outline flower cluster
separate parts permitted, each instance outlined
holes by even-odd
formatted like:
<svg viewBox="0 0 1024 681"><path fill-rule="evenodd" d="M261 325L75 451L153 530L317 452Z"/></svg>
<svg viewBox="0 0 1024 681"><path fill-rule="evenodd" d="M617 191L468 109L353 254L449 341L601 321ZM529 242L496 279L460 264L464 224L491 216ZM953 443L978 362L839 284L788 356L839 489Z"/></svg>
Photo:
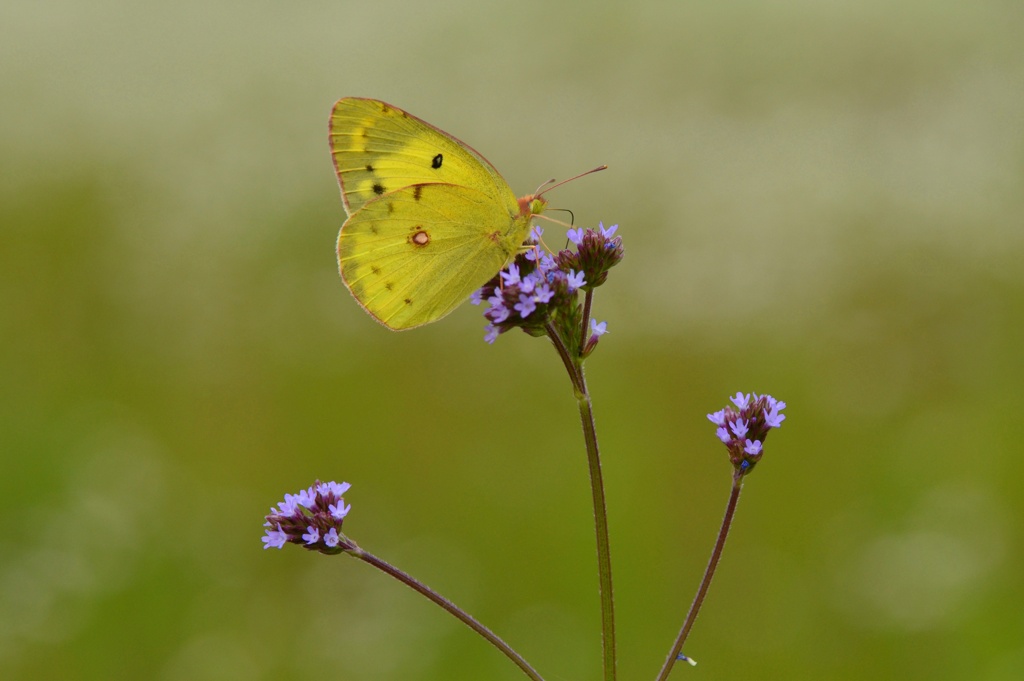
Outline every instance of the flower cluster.
<svg viewBox="0 0 1024 681"><path fill-rule="evenodd" d="M541 228L534 227L522 253L516 256L515 260L472 296L471 300L475 305L485 301L490 305L483 314L489 322L484 339L491 344L501 334L514 328L520 328L534 336L544 335L552 322L567 329L580 325L581 314L577 300L577 291L588 292L606 282L608 270L623 259L622 237L614 237L618 225L605 228L602 223L598 229L570 229L567 236L577 250L564 249L554 255L540 249ZM592 349L597 337L606 332L606 325L593 326L594 333L586 349Z"/></svg>
<svg viewBox="0 0 1024 681"><path fill-rule="evenodd" d="M763 443L770 429L780 427L786 416L779 413L786 407L786 403L778 400L769 395L746 394L739 392L731 400L735 408L728 406L724 409L707 415L708 419L717 426L716 436L728 447L731 462L738 471L745 475L750 472L763 455Z"/></svg>
<svg viewBox="0 0 1024 681"><path fill-rule="evenodd" d="M340 553L355 547L355 543L341 533L342 523L352 506L346 505L342 496L350 487L349 483L317 482L312 486L295 494L286 494L283 502L272 508L264 524L267 529L263 538L264 548L283 548L285 543L292 543L327 554Z"/></svg>

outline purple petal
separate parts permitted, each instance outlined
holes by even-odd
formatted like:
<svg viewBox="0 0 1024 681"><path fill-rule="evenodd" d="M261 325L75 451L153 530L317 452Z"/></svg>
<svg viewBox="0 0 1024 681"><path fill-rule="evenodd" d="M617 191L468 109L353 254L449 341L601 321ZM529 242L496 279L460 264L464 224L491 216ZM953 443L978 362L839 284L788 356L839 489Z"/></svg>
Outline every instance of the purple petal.
<svg viewBox="0 0 1024 681"><path fill-rule="evenodd" d="M332 528L324 535L324 542L327 546L332 548L337 546L340 540L336 528Z"/></svg>
<svg viewBox="0 0 1024 681"><path fill-rule="evenodd" d="M276 530L265 530L266 533L262 540L264 544L264 549L273 548L281 549L287 541L288 535L281 529L281 525L279 523Z"/></svg>
<svg viewBox="0 0 1024 681"><path fill-rule="evenodd" d="M338 520L344 519L351 509L351 504L346 505L343 500L339 500L337 504L330 504L328 509L333 519Z"/></svg>
<svg viewBox="0 0 1024 681"><path fill-rule="evenodd" d="M306 533L302 535L302 539L309 545L315 544L319 540L320 536L319 529L313 526L308 526Z"/></svg>
<svg viewBox="0 0 1024 681"><path fill-rule="evenodd" d="M519 283L520 279L519 269L517 265L510 264L507 272L501 272L501 277L505 284L505 285L510 286Z"/></svg>
<svg viewBox="0 0 1024 681"><path fill-rule="evenodd" d="M735 396L730 398L730 399L738 409L742 410L746 407L749 401L750 396L746 395L741 392L737 392Z"/></svg>

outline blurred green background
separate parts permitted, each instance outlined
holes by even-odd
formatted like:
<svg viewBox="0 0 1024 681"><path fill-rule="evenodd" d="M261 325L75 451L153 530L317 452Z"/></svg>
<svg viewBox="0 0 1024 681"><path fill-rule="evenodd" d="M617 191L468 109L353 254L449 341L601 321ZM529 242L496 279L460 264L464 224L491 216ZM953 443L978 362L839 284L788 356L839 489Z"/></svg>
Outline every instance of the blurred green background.
<svg viewBox="0 0 1024 681"><path fill-rule="evenodd" d="M386 332L359 309L338 279L333 247L344 214L327 147L327 113L341 95L375 96L407 109L482 150L520 193L606 162L611 168L550 195L583 225L619 223L627 255L595 300L611 331L588 364L609 496L622 680L654 679L704 568L728 493L730 466L705 416L738 390L772 393L790 405L743 497L721 568L686 651L702 663L673 679L1024 679L1024 606L1021 382L1024 374L1024 5L1018 2L471 2L13 2L0 8L0 386L0 510L0 678L209 680L339 678L357 681L520 679L517 669L443 612L351 558L261 550L263 514L284 495L321 478L350 481L348 534L463 605L518 648L551 681L600 678L599 622L589 490L574 401L558 359L546 342L511 333L486 346L480 309L466 305L441 323L402 335Z"/></svg>

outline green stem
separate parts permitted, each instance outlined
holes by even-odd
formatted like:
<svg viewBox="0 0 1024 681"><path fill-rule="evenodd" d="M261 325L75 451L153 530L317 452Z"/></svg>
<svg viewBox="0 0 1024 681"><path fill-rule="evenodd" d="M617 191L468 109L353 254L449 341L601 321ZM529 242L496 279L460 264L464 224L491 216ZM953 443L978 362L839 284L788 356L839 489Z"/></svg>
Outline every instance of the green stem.
<svg viewBox="0 0 1024 681"><path fill-rule="evenodd" d="M534 681L544 681L543 677L531 667L527 661L492 631L470 615L432 589L403 571L358 547L354 547L347 552L393 577L429 599L454 616L493 645L515 663L525 675Z"/></svg>
<svg viewBox="0 0 1024 681"><path fill-rule="evenodd" d="M577 361L572 356L553 325L549 322L546 327L549 338L554 346L560 357L572 382L575 396L578 396L585 393L586 389L582 379L582 369L577 365Z"/></svg>
<svg viewBox="0 0 1024 681"><path fill-rule="evenodd" d="M603 637L604 678L608 681L616 681L616 654L614 609L610 549L605 494L592 406L581 368L580 377L583 387L583 394L578 399L579 410L586 443L592 491L598 559Z"/></svg>
<svg viewBox="0 0 1024 681"><path fill-rule="evenodd" d="M714 548L697 593L694 599L678 636L658 676L656 681L666 681L680 653L705 598L718 563L721 557L735 512L742 487L743 472L736 470L733 475L732 488L727 506Z"/></svg>
<svg viewBox="0 0 1024 681"><path fill-rule="evenodd" d="M584 303L583 307L579 343L580 352L582 353L586 347L588 336L593 295L593 289L585 291Z"/></svg>
<svg viewBox="0 0 1024 681"><path fill-rule="evenodd" d="M605 681L616 681L616 654L613 587L606 503L596 430L591 399L587 387L581 359L571 357L564 343L554 327L550 323L547 328L549 337L562 358L571 379L578 405L587 453L592 493L599 575L599 587L601 599L603 667Z"/></svg>

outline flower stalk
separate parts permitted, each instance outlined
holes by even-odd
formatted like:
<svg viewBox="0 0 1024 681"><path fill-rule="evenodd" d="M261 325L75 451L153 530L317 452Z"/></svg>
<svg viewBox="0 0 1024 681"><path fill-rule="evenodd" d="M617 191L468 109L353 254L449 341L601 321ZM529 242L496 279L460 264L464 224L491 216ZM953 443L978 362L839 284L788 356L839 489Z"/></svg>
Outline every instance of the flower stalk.
<svg viewBox="0 0 1024 681"><path fill-rule="evenodd" d="M586 384L582 363L578 369L578 380L583 390L576 395L586 447L591 486L595 525L603 638L602 643L604 677L606 681L615 681L617 672L614 607L612 572L606 502L598 444L591 400Z"/></svg>
<svg viewBox="0 0 1024 681"><path fill-rule="evenodd" d="M682 654L682 648L702 606L721 557L736 510L744 478L753 471L754 467L763 457L763 444L770 430L780 427L786 416L781 413L787 404L768 395L738 393L730 399L733 405L707 415L708 419L717 426L716 436L726 446L733 469L731 491L721 526L711 556L696 594L673 646L665 661L656 681L666 681L676 661L685 660L692 665L696 664L692 659Z"/></svg>
<svg viewBox="0 0 1024 681"><path fill-rule="evenodd" d="M342 496L351 487L348 483L322 482L317 481L313 486L294 495L286 494L283 502L272 508L265 521L264 548L282 548L288 542L309 550L331 555L346 553L382 571L437 604L486 640L510 659L531 681L544 681L540 674L518 653L492 631L452 602L407 573L363 549L342 532L343 523L352 506L346 505Z"/></svg>
<svg viewBox="0 0 1024 681"><path fill-rule="evenodd" d="M526 676L534 681L544 681L543 677L515 650L492 631L452 602L412 576L361 548L355 547L350 554L389 575L430 600L455 617L494 646L519 667Z"/></svg>
<svg viewBox="0 0 1024 681"><path fill-rule="evenodd" d="M691 605L681 629L659 674L656 681L666 681L675 663L680 660L688 660L693 664L692 660L682 655L682 648L702 606L723 551L725 544L737 506L742 486L743 472L735 471L733 475L732 489L716 542L696 595Z"/></svg>
<svg viewBox="0 0 1024 681"><path fill-rule="evenodd" d="M617 673L613 587L606 500L605 496L599 449L591 399L587 387L582 358L571 356L557 330L553 325L549 324L547 329L550 340L563 361L572 383L581 419L590 477L595 528L601 610L603 667L605 681L614 681ZM592 292L587 293L588 302Z"/></svg>
<svg viewBox="0 0 1024 681"><path fill-rule="evenodd" d="M571 381L581 420L591 486L595 528L602 627L603 672L605 681L615 681L617 672L612 574L606 500L592 402L587 386L583 367L584 361L596 348L599 337L608 332L606 323L597 323L591 316L594 289L607 281L608 271L623 259L622 238L614 236L618 225L606 228L601 224L598 229L570 229L567 237L576 247L575 251L565 249L556 254L543 253L537 248L542 232L538 227L532 231L527 250L474 296L473 302L480 303L486 300L489 306L484 314L489 323L485 339L491 343L502 333L517 327L532 336L547 336L559 355ZM578 301L578 292L584 293L582 306Z"/></svg>

